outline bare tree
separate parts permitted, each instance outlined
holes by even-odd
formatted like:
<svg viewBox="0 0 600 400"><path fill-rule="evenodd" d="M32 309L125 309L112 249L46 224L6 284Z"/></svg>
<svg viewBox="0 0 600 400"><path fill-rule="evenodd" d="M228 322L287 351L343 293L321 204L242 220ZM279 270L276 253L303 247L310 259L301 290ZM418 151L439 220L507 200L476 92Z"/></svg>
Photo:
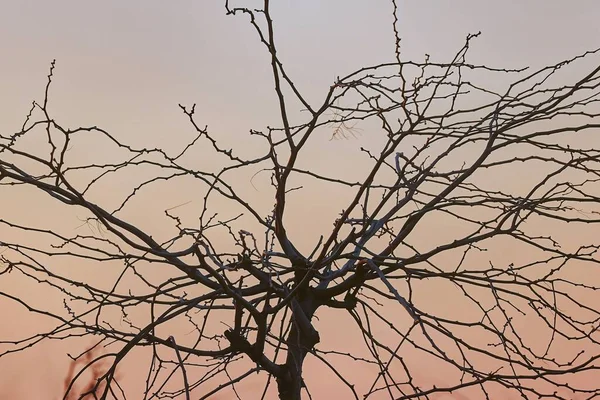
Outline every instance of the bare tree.
<svg viewBox="0 0 600 400"><path fill-rule="evenodd" d="M240 398L248 395L237 388L248 379L264 385L253 398L265 398L275 384L280 400L310 396L311 382L302 378L305 360L311 359L337 377L341 398L433 399L444 393L490 398L509 392L524 398L594 398L600 395L598 385L581 383L600 380L598 246L600 154L597 130L600 126L598 49L537 70L495 68L466 61L469 47L478 34L470 35L449 62L402 60L399 34L394 24L396 51L392 62L364 67L335 80L317 104L306 100L277 53L269 0L258 10L226 4L227 14L247 16L269 56L280 120L274 126L248 133L263 143L261 155L248 155L244 146L229 150L196 119L195 106L180 106L196 135L180 152L132 146L98 126L68 128L54 118L49 107L54 61L42 102L34 102L21 130L0 136L0 183L2 192L24 190L85 214L84 224L94 233L70 235L55 227L14 220L6 209L0 214L2 275L20 274L61 299L63 308L32 304L28 299L5 290L0 295L54 321L53 328L15 342L3 342L2 356L23 350L41 341L91 336L108 352L84 359L87 369L111 361L81 397L125 398L116 369L133 349L145 347L150 354L144 398L208 398L224 392ZM187 221L172 208L164 212L175 233L145 229L124 217L127 208L150 186L185 180L203 199L195 220ZM335 168L322 171L303 158L314 139L329 134L342 139L360 128L370 139L370 148L360 148L364 158L352 179ZM314 193L301 197L303 187L317 183L323 195L343 204L330 230L315 238L313 250L304 251L285 224L290 215L301 213L311 220L310 206L324 200ZM99 192L133 171L143 177L116 207L95 202ZM332 326L318 330L319 319L349 317L342 330L365 344L363 348L331 348L320 343L325 337L341 338ZM80 161L75 143L98 139L111 144L109 161ZM258 202L238 187L266 174L271 176L271 200ZM414 359L420 359L446 376L444 384L426 385L415 376ZM365 369L360 382L371 380L362 394L347 365ZM214 169L198 168L193 161L210 153L215 157ZM92 271L88 280L61 265L78 263ZM109 285L91 277L101 273L116 277Z"/></svg>

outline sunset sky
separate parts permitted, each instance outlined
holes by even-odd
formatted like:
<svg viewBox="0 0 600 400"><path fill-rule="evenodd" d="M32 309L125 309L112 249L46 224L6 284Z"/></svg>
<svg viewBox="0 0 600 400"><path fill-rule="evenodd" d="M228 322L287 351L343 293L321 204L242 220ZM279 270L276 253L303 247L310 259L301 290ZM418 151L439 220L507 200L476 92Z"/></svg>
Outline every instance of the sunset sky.
<svg viewBox="0 0 600 400"><path fill-rule="evenodd" d="M54 116L68 126L97 125L130 143L176 150L194 134L177 104L197 104L197 117L227 148L243 143L250 152L254 150L246 132L279 124L268 55L245 16L226 16L222 1L203 0L165 1L154 0L54 1L17 0L0 2L0 133L18 132L33 100L41 100L51 60L57 60L50 100ZM462 46L468 33L483 32L473 43L469 61L496 67L541 67L600 46L600 3L596 0L565 1L559 0L507 0L494 2L477 0L427 1L399 0L398 27L402 40L402 59L422 60L429 53L434 61L446 61ZM272 7L279 54L290 75L309 100L320 101L336 78L366 65L393 61L392 4L386 0L276 0ZM43 343L38 347L18 355L0 358L0 399L57 399L69 367L65 344ZM343 150L357 149L372 140L368 129L347 140L338 141L323 137L302 162L322 168L341 163ZM338 203L314 200L315 218L307 223L301 210L288 216L296 232L309 232L310 236L299 238L300 246L313 247L320 231L329 228ZM0 324L0 340L9 340L36 331L38 326L22 307L10 305L0 298L0 308L8 320ZM37 218L36 199L27 197L0 197L0 218ZM194 191L183 186L174 198L157 189L149 194L153 205L163 209L194 200ZM149 229L160 229L163 222L145 219L150 206L141 203L132 217ZM57 214L47 216L51 222L72 230L81 223L74 217L67 221ZM328 387L316 385L312 398L328 398ZM115 192L121 194L132 185L126 180L113 183ZM30 295L36 288L20 281L16 292ZM101 146L96 154L88 149L78 156L92 159L103 155ZM116 201L111 192L97 194L104 202ZM139 379L145 372L133 371L128 375ZM319 376L320 370L310 370L307 376ZM423 366L422 376L427 381L428 366ZM272 198L263 198L267 208L272 205ZM257 180L258 190L269 182ZM211 159L200 159L197 163L210 163ZM193 218L194 208L185 211ZM39 297L37 301L54 301Z"/></svg>

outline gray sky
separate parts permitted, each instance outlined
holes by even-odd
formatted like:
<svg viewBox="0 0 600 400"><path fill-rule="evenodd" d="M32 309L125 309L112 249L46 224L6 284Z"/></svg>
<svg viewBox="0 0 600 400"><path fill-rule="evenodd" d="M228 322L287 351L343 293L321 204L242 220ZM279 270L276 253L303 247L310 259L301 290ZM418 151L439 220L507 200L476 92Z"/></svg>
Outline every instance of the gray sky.
<svg viewBox="0 0 600 400"><path fill-rule="evenodd" d="M69 0L51 1L0 1L0 48L3 54L0 69L0 129L14 129L32 100L40 97L50 59L57 58L57 78L53 93L55 108L73 122L100 123L120 129L142 128L147 134L171 127L180 120L177 103L198 102L206 116L206 123L215 127L249 129L273 121L273 99L266 52L244 17L226 17L222 1L192 0L171 2L144 0L88 2ZM580 1L500 1L459 0L455 1L399 1L399 25L404 59L422 59L424 52L436 59L446 59L461 45L467 33L482 31L471 52L471 60L501 66L535 65L563 58L599 45L600 29L600 3L594 0ZM388 60L392 57L391 4L388 0L357 1L353 0L302 1L280 0L274 7L279 49L286 67L312 99L319 99L337 75L343 75L362 65Z"/></svg>

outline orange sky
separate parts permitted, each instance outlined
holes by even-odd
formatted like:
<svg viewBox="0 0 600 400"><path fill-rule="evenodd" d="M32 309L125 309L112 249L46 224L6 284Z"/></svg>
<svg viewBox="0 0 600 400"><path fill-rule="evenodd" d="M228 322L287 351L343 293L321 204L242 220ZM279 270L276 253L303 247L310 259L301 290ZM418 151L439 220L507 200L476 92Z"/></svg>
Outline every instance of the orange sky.
<svg viewBox="0 0 600 400"><path fill-rule="evenodd" d="M44 2L24 1L0 2L0 131L5 134L19 129L33 99L41 99L50 61L57 58L56 78L52 88L51 107L56 117L69 126L100 125L129 143L178 148L193 134L177 104L198 103L198 119L217 135L224 147L238 145L243 136L245 151L256 151L257 142L245 139L247 130L277 124L277 109L266 55L245 18L226 17L221 1L188 0L175 3L156 0L109 0L93 3L70 0ZM399 24L404 59L423 59L425 52L443 62L461 46L467 34L481 30L483 34L473 45L471 60L501 67L540 66L600 46L600 4L594 0L570 2L555 0L484 2L473 0L459 0L450 2L400 2ZM273 6L280 56L297 83L311 101L320 99L334 79L361 66L390 60L394 53L389 1L311 0L282 0ZM0 399L55 399L70 366L64 344L46 343L22 354L0 358ZM344 199L333 192L325 199L317 199L308 191L295 201L313 200L312 209L319 218L307 221L301 209L289 214L290 231L303 248L312 248L322 231L329 228ZM330 136L319 138L300 162L319 168L339 168L341 173L354 174L343 158L374 140L369 130L361 130L354 139L329 141ZM168 221L148 219L147 214L190 201L180 212L193 219L198 205L193 188L178 186L176 196L164 196L161 187L147 191L151 204L140 201L128 215L148 230L161 230ZM0 194L0 217L9 212L13 220L26 219L44 222L68 231L80 225L77 214L64 214L36 208L38 198L22 193L11 197ZM39 330L39 322L19 307L0 301L6 323L0 325L0 339L9 339ZM306 373L315 399L328 398L333 389L316 381L327 372L309 361ZM267 175L255 179L257 190L240 178L241 190L269 207ZM72 151L74 157L88 160L108 156L103 151L105 144L89 142ZM115 182L110 191L93 194L105 204L111 204L131 186L129 180ZM1 282L0 289L11 284L16 292L41 302L53 302L24 282ZM123 379L138 384L146 372L134 368L142 356L136 355L125 363ZM447 383L445 378L436 377L428 366L414 363L423 381ZM320 332L335 332L340 323L334 316L318 321ZM344 337L335 339L336 345L359 346L354 339ZM428 296L429 305L443 307L446 299ZM362 370L349 371L359 382ZM449 395L438 399L471 398ZM77 353L90 343L84 342L73 353ZM197 162L209 164L215 160L207 158Z"/></svg>

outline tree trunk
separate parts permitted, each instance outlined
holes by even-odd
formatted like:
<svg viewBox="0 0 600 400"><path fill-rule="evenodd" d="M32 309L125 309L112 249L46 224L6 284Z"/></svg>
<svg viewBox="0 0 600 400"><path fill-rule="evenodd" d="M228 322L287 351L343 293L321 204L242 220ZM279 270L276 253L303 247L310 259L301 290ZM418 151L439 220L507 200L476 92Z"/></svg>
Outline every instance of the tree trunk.
<svg viewBox="0 0 600 400"><path fill-rule="evenodd" d="M305 293L298 296L298 300L294 299L291 305L293 318L290 332L287 339L287 356L283 374L277 378L278 391L280 400L301 400L301 391L304 384L302 376L302 368L303 362L306 356L314 347L319 341L319 335L310 322L314 313L318 307L315 303L314 299L310 293Z"/></svg>

